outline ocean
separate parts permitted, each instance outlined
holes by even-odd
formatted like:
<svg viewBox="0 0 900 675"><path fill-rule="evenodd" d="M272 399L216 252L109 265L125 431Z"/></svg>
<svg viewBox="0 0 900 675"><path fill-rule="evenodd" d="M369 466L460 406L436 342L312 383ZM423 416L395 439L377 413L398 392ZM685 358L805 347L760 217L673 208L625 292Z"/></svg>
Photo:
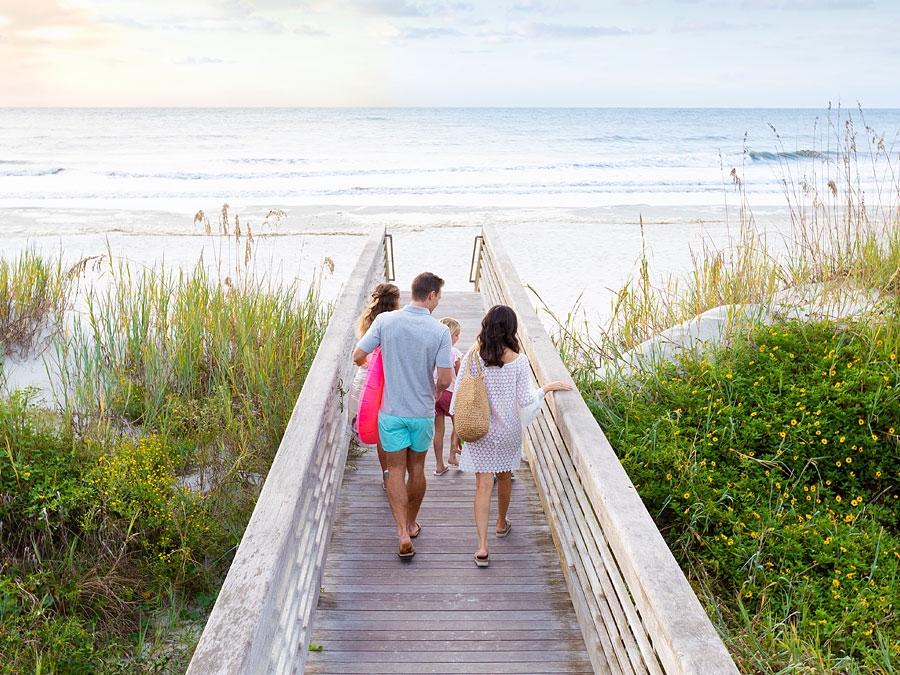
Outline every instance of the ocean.
<svg viewBox="0 0 900 675"><path fill-rule="evenodd" d="M534 288L551 311L563 315L577 304L601 321L612 295L632 272L641 250L646 250L660 276L684 271L704 238L721 245L737 228L743 194L734 187L738 178L757 222L777 228L789 221L785 188L840 172L836 151L848 132L883 134L887 154L895 156L900 110L676 109L447 108L323 109L100 109L0 108L0 253L10 256L27 246L61 251L74 258L111 252L146 263L162 257L170 264L191 264L210 243L193 216L202 209L214 224L224 204L258 235L268 235L270 248L263 253L289 278L311 278L327 255L336 266L325 283L326 293L337 294L371 229L385 227L393 234L398 283L405 283L426 268L444 277L450 290L467 290L473 238L484 224L495 225L524 282Z"/></svg>

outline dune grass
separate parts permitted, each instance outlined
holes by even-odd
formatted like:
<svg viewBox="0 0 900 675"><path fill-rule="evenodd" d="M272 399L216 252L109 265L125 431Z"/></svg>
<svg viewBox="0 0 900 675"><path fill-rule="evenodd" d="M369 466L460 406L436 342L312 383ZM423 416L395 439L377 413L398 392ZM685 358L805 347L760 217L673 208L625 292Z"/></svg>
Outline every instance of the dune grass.
<svg viewBox="0 0 900 675"><path fill-rule="evenodd" d="M830 113L818 162L781 166L792 223L786 244L776 255L756 227L737 169L730 176L741 201L738 234L724 250L704 244L687 279L654 279L646 257L640 259L636 273L616 296L608 325L588 325L576 311L557 320L556 340L587 401L743 673L893 673L900 669L900 326L900 237L895 147L868 126L857 132L853 115L833 122ZM660 361L640 373L618 369L630 350L660 332L720 305L768 307L766 323L735 321L721 343L679 352L672 361ZM862 314L849 312L847 298L864 298ZM804 320L792 320L791 305L805 306Z"/></svg>
<svg viewBox="0 0 900 675"><path fill-rule="evenodd" d="M58 360L57 405L51 410L36 403L36 392L25 390L0 397L0 577L0 672L98 673L145 672L183 673L237 546L328 321L331 307L319 297L318 271L309 282L280 282L269 269L257 275L252 259L252 241L245 224L243 235L232 226L221 245L241 249L236 264L206 266L201 260L193 269L142 268L114 258L112 251L92 265L99 276L88 292L77 293L77 276L56 275L59 285L30 285L31 293L54 293L52 343L45 356ZM23 292L10 298L8 289L0 301L26 307L44 306L48 299ZM63 270L61 261L28 254L30 269ZM76 307L63 319L54 313L65 306Z"/></svg>
<svg viewBox="0 0 900 675"><path fill-rule="evenodd" d="M64 312L69 306L73 290L72 280L76 270L64 271L61 258L54 260L45 259L32 249L26 249L14 260L0 258L0 353L15 358L24 358L48 344L53 332L59 329Z"/></svg>

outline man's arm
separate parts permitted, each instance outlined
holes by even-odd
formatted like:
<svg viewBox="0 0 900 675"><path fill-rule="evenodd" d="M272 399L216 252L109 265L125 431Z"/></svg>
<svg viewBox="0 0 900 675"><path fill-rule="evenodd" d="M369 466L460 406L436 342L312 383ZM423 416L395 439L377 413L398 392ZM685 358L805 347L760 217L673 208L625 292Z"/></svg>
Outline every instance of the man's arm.
<svg viewBox="0 0 900 675"><path fill-rule="evenodd" d="M351 357L353 361L357 366L361 366L365 363L369 353L364 351L358 347L356 347Z"/></svg>
<svg viewBox="0 0 900 675"><path fill-rule="evenodd" d="M449 387L453 379L453 368L444 368L438 367L437 370L438 376L436 386L436 397L439 398L443 391Z"/></svg>

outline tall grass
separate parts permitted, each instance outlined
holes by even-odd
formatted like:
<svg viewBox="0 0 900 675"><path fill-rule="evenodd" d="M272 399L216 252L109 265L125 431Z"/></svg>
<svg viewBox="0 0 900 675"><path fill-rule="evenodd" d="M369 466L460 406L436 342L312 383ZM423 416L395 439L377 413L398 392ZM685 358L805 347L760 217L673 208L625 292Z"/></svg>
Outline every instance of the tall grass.
<svg viewBox="0 0 900 675"><path fill-rule="evenodd" d="M851 116L830 112L814 161L781 165L790 221L785 247L772 247L757 227L737 168L729 176L741 202L736 236L722 249L703 243L686 278L654 278L646 254L615 299L606 325L584 325L576 312L557 319L556 340L586 399L743 672L764 673L894 673L900 665L900 528L900 472L900 368L900 283L900 181L895 144ZM721 305L766 307L769 325L733 322L722 343L699 350L686 349L641 371L618 371L630 350L663 331ZM801 322L788 321L790 304L825 309Z"/></svg>
<svg viewBox="0 0 900 675"><path fill-rule="evenodd" d="M739 221L728 226L737 230L723 248L704 240L692 254L693 267L687 277L654 278L646 253L638 261L637 270L616 294L607 325L592 328L603 355L613 361L642 342L705 311L719 306L770 303L780 294L814 284L818 303L840 303L845 294L862 289L871 293L897 293L900 288L900 181L895 144L865 124L861 109L858 114L864 129L858 130L852 114L842 120L840 110L829 114L817 147L796 167L786 159L781 159L782 184L790 220L784 248L770 246L771 234L759 229L737 167L727 175L740 202ZM781 151L778 156L784 158L794 155ZM820 161L807 161L811 154ZM773 127L777 144L782 143Z"/></svg>
<svg viewBox="0 0 900 675"><path fill-rule="evenodd" d="M330 269L328 261L308 279L282 281L272 269L258 267L249 228L222 210L227 232L212 236L217 260L187 269L137 266L112 254L80 263L67 278L60 261L28 257L30 268L56 270L64 301L56 305L65 317L50 312L52 330L45 333L61 377L55 384L56 410L37 408L31 392L15 392L0 401L0 579L0 672L184 672L198 633L234 553L330 317L330 307L319 294L321 276ZM89 262L97 277L83 294L74 284ZM23 291L21 306L43 305L44 297L33 298ZM32 284L30 294L47 295L50 285Z"/></svg>
<svg viewBox="0 0 900 675"><path fill-rule="evenodd" d="M64 271L61 257L54 260L45 259L32 249L26 249L13 261L0 257L0 353L17 358L25 358L49 344L51 335L60 328L64 312L69 307L73 289L71 282L74 273Z"/></svg>

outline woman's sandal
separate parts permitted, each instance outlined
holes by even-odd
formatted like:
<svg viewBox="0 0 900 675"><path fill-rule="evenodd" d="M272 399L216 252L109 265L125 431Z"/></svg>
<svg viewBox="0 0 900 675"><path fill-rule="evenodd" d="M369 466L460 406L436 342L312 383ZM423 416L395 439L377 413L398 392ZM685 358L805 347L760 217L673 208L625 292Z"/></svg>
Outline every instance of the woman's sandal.
<svg viewBox="0 0 900 675"><path fill-rule="evenodd" d="M504 530L495 532L496 536L501 538L505 537L510 533L511 529L511 523L508 517L505 521L505 526Z"/></svg>
<svg viewBox="0 0 900 675"><path fill-rule="evenodd" d="M481 567L489 567L489 553L484 556L480 556L476 553L473 557L476 566Z"/></svg>

